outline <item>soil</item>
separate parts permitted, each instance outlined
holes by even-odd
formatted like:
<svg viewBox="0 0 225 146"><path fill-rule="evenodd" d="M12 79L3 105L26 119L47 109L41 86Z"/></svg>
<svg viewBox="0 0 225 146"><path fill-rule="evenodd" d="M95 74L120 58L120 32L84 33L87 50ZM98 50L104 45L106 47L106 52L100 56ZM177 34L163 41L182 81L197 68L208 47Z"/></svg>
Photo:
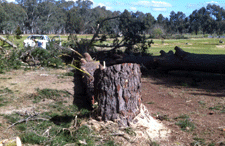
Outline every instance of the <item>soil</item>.
<svg viewBox="0 0 225 146"><path fill-rule="evenodd" d="M207 145L211 144L218 145L225 145L225 84L224 75L202 73L196 72L191 73L187 72L176 71L169 74L154 74L147 77L143 77L142 82L142 97L143 103L148 107L149 111L153 117L165 117L163 118L157 118L159 119L172 130L171 136L169 140L171 145L186 145L195 144L199 141L196 139L202 139L204 143L197 143L200 145ZM180 120L176 117L179 117L183 115L188 115L191 122L195 124L195 129L192 131L182 131L178 125L174 124ZM222 108L216 110L212 108L217 106Z"/></svg>
<svg viewBox="0 0 225 146"><path fill-rule="evenodd" d="M204 145L225 145L225 76L223 75L202 73L196 72L191 73L178 71L167 74L163 74L153 71L149 71L147 75L143 75L142 80L142 102L148 109L151 115L163 123L172 131L168 141L166 143L155 142L161 145L189 145L193 144ZM36 88L44 89L45 88L64 90L70 92L72 96L74 94L73 87L73 77L69 76L63 76L62 74L70 71L66 69L48 69L40 68L42 69L27 71L19 70L15 70L0 75L0 87L5 88L6 87L14 92L14 97L12 101L6 105L0 107L0 139L8 138L13 135L14 131L11 129L5 131L5 127L8 127L9 125L2 115L11 113L20 110L25 110L30 108L34 108L43 104L47 104L52 101L47 100L42 103L36 104L30 101L26 97L27 94L35 93ZM195 129L192 131L188 131L188 126L184 132L176 123L183 119L177 118L183 115L188 115L190 119L187 119L195 125ZM66 99L72 104L72 98Z"/></svg>

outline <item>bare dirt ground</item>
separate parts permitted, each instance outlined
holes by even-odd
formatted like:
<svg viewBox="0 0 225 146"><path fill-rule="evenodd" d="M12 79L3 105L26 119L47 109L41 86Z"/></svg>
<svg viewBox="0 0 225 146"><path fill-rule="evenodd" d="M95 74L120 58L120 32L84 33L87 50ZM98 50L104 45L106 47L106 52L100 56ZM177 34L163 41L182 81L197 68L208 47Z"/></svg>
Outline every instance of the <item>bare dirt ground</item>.
<svg viewBox="0 0 225 146"><path fill-rule="evenodd" d="M225 80L224 76L220 75L210 74L202 74L197 73L197 75L185 72L174 72L167 75L155 75L147 77L143 77L142 82L142 94L143 102L148 108L152 116L162 120L162 122L170 128L172 132L170 139L171 145L190 145L192 142L192 145L225 145ZM187 132L181 130L179 126L175 124L179 120L176 118L184 115L188 115L191 122L195 124L195 130Z"/></svg>
<svg viewBox="0 0 225 146"><path fill-rule="evenodd" d="M184 72L173 72L166 75L156 73L143 76L142 81L142 101L147 107L152 116L159 120L169 128L172 132L167 145L192 145L216 145L225 146L225 76L214 74L201 74L197 73L197 75ZM34 103L26 96L35 92L37 88L43 89L47 88L51 89L66 90L73 96L73 77L69 76L63 76L63 74L69 71L65 69L50 69L40 68L40 69L28 71L19 70L15 70L0 75L0 88L3 89L7 88L13 91L13 96L6 105L0 107L0 140L11 136L15 136L15 132L13 129L5 130L9 125L3 115L12 113L16 111L31 109L39 107L39 111L44 110L40 107L48 104L52 100L48 100L38 103ZM188 126L183 130L176 124L182 115L189 116L188 121L194 124L195 128L193 131L190 131ZM72 104L73 98L68 98L68 104ZM159 142L157 143L160 145L166 145Z"/></svg>

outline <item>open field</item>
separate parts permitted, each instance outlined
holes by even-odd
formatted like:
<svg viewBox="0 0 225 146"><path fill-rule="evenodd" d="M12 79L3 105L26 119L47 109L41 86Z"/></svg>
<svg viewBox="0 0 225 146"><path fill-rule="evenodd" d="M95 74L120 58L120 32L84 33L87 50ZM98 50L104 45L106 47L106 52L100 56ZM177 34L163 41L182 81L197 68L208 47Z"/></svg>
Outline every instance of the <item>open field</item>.
<svg viewBox="0 0 225 146"><path fill-rule="evenodd" d="M191 53L202 54L225 54L225 44L219 43L219 38L199 38L195 39L188 39L166 40L168 39L163 40L165 42L163 43L162 44L162 40L154 40L154 44L151 45L153 46L149 49L149 53L153 53L155 55L159 55L160 50L164 50L166 52L173 50L174 52L174 47L177 46L178 46L183 49L183 50ZM225 41L224 39L220 39L223 41Z"/></svg>
<svg viewBox="0 0 225 146"><path fill-rule="evenodd" d="M163 40L159 39L153 39L154 44L150 47L148 51L149 53L153 53L153 55L160 55L160 50L164 50L166 52L173 50L174 52L174 47L177 46L178 46L183 49L183 50L191 53L204 54L225 54L225 44L223 43L219 43L219 40L221 40L225 42L225 40L223 37L222 39L216 38L194 38L195 35L188 35L189 39L167 39ZM12 34L10 37L9 35L9 40L13 42L14 44L18 44L20 46L18 47L23 47L23 40L25 39L30 35L22 35L22 38L20 39L16 39ZM91 35L78 35L77 34L78 38L90 39L93 36ZM67 42L68 36L69 35L60 35L62 42ZM110 41L104 43L104 44L111 43L112 43L111 39ZM48 35L50 38L54 36L55 35ZM7 37L5 36L4 36L5 38Z"/></svg>

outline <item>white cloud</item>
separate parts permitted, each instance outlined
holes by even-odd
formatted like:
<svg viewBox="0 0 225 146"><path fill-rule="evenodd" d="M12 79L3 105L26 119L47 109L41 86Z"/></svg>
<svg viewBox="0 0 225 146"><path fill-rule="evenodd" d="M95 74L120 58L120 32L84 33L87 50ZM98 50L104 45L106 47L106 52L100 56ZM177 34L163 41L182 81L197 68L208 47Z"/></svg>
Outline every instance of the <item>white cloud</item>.
<svg viewBox="0 0 225 146"><path fill-rule="evenodd" d="M172 7L172 5L170 3L158 1L152 1L153 5L153 7Z"/></svg>
<svg viewBox="0 0 225 146"><path fill-rule="evenodd" d="M103 6L107 8L106 9L110 10L111 8L112 10L112 7L106 6L106 5L102 3L98 3L98 6L103 7Z"/></svg>
<svg viewBox="0 0 225 146"><path fill-rule="evenodd" d="M134 5L148 7L155 7L162 8L171 7L173 6L169 3L161 1L150 1L152 2L148 1L140 1L136 2L131 3Z"/></svg>
<svg viewBox="0 0 225 146"><path fill-rule="evenodd" d="M75 2L79 0L65 0L68 1L74 1ZM94 1L92 0L88 0L90 1L94 3ZM82 0L84 1L86 0Z"/></svg>
<svg viewBox="0 0 225 146"><path fill-rule="evenodd" d="M5 0L10 3L11 2L15 2L15 0Z"/></svg>
<svg viewBox="0 0 225 146"><path fill-rule="evenodd" d="M130 7L130 10L135 11L138 9L135 7Z"/></svg>
<svg viewBox="0 0 225 146"><path fill-rule="evenodd" d="M212 1L210 2L206 2L207 4L211 3L218 4L218 2Z"/></svg>
<svg viewBox="0 0 225 146"><path fill-rule="evenodd" d="M167 9L165 8L153 8L154 11L167 11Z"/></svg>

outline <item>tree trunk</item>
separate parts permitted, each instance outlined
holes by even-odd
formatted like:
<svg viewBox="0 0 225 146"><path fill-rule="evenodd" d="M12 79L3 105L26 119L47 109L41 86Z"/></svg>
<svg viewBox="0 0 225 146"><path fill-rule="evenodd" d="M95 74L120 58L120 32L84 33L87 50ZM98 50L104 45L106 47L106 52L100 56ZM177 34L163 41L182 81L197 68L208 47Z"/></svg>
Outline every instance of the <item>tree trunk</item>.
<svg viewBox="0 0 225 146"><path fill-rule="evenodd" d="M74 104L77 104L77 106L83 108L81 107L91 108L94 103L94 74L95 70L99 68L101 65L98 61L94 61L88 53L84 53L85 58L82 58L81 61L81 70L76 70L74 76Z"/></svg>
<svg viewBox="0 0 225 146"><path fill-rule="evenodd" d="M114 65L112 64L127 63L136 63L144 66L149 69L153 68L156 69L167 72L170 71L175 70L196 71L225 74L225 55L217 55L203 54L199 54L189 53L184 51L180 48L176 46L175 49L175 55L172 50L167 53L162 50L160 51L161 55L159 56L127 56L109 61L108 65L109 64Z"/></svg>
<svg viewBox="0 0 225 146"><path fill-rule="evenodd" d="M4 41L5 42L11 46L11 47L16 48L17 48L17 46L8 40L0 36L0 40Z"/></svg>
<svg viewBox="0 0 225 146"><path fill-rule="evenodd" d="M22 143L19 137L13 137L15 138L7 139L0 141L0 146L22 146Z"/></svg>
<svg viewBox="0 0 225 146"><path fill-rule="evenodd" d="M101 68L96 70L94 76L95 79L94 84L95 99L98 101L98 116L100 116L102 120L106 121L110 120L117 121L120 126L129 126L129 122L131 122L136 115L140 113L139 109L141 102L141 76L140 65L136 64L128 63L120 64L108 67L104 69Z"/></svg>
<svg viewBox="0 0 225 146"><path fill-rule="evenodd" d="M174 70L178 70L195 71L199 71L215 73L219 73L224 74L225 72L225 55L215 55L203 54L199 54L189 53L184 51L180 48L176 46L175 49L176 51L174 55L172 52L172 51L169 53L165 53L163 50L161 53L161 57L157 58L156 62L157 64L157 68L161 70L167 71Z"/></svg>

